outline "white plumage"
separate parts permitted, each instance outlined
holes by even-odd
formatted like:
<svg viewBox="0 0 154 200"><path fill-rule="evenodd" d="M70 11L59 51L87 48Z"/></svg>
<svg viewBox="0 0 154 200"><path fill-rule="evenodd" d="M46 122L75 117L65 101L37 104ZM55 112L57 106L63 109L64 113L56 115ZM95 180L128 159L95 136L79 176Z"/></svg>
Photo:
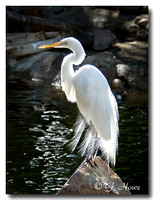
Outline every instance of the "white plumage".
<svg viewBox="0 0 154 200"><path fill-rule="evenodd" d="M116 159L116 153L118 146L118 132L119 134L118 121L119 116L118 113L118 108L117 103L108 83L106 79L102 73L94 66L88 64L83 66L74 72L73 65L79 65L83 61L85 57L85 53L83 48L81 44L77 39L70 37L64 39L57 43L51 45L45 46L40 47L43 48L50 47L63 48L67 48L74 52L66 56L63 60L61 67L61 81L62 89L65 93L68 100L72 102L76 102L78 107L81 114L78 118L74 126L74 136L70 144L72 151L75 149L78 143L83 132L85 133L85 137L80 146L80 152L82 156L86 155L88 159L92 158L94 160L98 150L100 150L105 160L109 163L111 163L114 167Z"/></svg>

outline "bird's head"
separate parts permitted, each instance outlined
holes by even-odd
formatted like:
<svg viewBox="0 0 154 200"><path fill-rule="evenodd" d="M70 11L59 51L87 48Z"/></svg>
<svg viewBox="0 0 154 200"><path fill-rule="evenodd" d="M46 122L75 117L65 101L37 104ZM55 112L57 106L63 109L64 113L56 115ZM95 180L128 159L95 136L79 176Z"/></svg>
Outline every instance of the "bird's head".
<svg viewBox="0 0 154 200"><path fill-rule="evenodd" d="M43 45L38 48L67 48L74 52L74 53L78 59L77 58L74 62L74 64L78 64L82 62L80 61L83 61L85 57L85 52L80 42L76 39L72 37L69 37L65 38L58 42L51 44Z"/></svg>
<svg viewBox="0 0 154 200"><path fill-rule="evenodd" d="M69 37L65 38L58 42L51 44L43 45L38 48L67 48L75 52L76 52L76 49L83 49L83 48L80 42L76 39L72 37Z"/></svg>

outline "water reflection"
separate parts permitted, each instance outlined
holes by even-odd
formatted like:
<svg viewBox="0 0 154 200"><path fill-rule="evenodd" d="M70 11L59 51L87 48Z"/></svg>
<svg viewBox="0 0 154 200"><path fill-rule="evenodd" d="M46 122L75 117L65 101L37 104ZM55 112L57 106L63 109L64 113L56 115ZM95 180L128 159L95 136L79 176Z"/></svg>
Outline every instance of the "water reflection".
<svg viewBox="0 0 154 200"><path fill-rule="evenodd" d="M44 182L42 186L36 188L37 191L41 191L44 193L51 193L51 191L58 191L66 181L68 179L66 175L71 170L65 166L67 166L67 164L64 160L66 156L68 151L64 152L63 148L67 144L69 140L66 136L68 135L72 135L73 130L71 128L67 128L65 124L61 123L64 121L68 119L70 117L66 114L67 115L61 115L60 111L55 108L51 110L51 104L47 105L46 103L46 106L41 105L35 105L34 108L34 112L39 112L40 118L40 120L46 121L46 123L42 122L42 124L36 124L32 127L29 128L29 130L35 139L35 143L34 144L35 150L39 152L39 154L37 157L33 157L31 161L29 163L31 168L34 168L39 167L43 165L41 173L42 177L42 180L44 180ZM37 133L41 133L44 135L38 136L37 137ZM28 185L32 183L26 182L27 186Z"/></svg>
<svg viewBox="0 0 154 200"><path fill-rule="evenodd" d="M68 148L67 144L72 137L73 133L72 127L76 119L78 112L76 105L68 102L65 98L63 93L59 90L55 90L50 86L41 86L27 87L27 88L15 85L8 86L7 95L7 193L32 194L37 194L48 193L55 194L63 185L68 179L83 160L78 154L76 150L73 154ZM117 162L115 170L125 183L129 182L129 185L141 185L141 191L133 191L133 193L147 193L148 189L148 116L148 109L147 104L143 103L138 104L130 101L125 100L119 103L120 120L119 124L120 128L119 147L119 152L117 158Z"/></svg>

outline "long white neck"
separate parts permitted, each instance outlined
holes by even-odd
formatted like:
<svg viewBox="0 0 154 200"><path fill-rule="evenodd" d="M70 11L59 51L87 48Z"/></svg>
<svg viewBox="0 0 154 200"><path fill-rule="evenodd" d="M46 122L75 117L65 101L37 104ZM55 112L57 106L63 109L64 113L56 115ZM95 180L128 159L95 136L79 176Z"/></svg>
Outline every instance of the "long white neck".
<svg viewBox="0 0 154 200"><path fill-rule="evenodd" d="M76 102L76 97L74 87L73 81L75 73L73 68L73 64L78 65L83 61L85 57L85 53L83 48L79 42L80 45L75 46L72 48L70 49L74 52L64 57L61 67L61 83L62 89L65 93L68 100L68 101L75 102Z"/></svg>

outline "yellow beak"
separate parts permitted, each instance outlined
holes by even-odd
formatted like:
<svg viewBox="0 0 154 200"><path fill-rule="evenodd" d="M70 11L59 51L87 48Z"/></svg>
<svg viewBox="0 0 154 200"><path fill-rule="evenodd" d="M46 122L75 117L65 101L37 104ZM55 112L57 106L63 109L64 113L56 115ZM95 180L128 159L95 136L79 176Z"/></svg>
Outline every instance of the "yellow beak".
<svg viewBox="0 0 154 200"><path fill-rule="evenodd" d="M49 45L43 45L37 48L49 48L57 46L60 46L61 42L57 42Z"/></svg>

